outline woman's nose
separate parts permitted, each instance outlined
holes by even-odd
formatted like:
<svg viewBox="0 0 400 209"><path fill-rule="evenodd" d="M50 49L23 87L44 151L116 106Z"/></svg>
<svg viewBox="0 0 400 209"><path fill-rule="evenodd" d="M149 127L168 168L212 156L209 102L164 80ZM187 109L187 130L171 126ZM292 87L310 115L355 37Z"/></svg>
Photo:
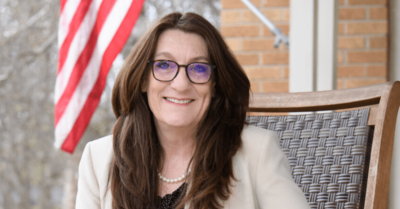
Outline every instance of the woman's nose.
<svg viewBox="0 0 400 209"><path fill-rule="evenodd" d="M188 90L191 84L190 80L189 79L186 74L186 70L185 67L181 66L179 67L180 69L178 74L175 78L171 83L171 87L178 91L183 91Z"/></svg>

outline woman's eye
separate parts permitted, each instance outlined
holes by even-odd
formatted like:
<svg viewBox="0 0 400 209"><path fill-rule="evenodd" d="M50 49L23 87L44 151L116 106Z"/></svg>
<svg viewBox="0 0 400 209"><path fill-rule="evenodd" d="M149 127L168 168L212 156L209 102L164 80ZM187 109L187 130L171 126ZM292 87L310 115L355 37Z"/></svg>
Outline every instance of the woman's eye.
<svg viewBox="0 0 400 209"><path fill-rule="evenodd" d="M166 62L161 62L157 64L157 67L163 69L168 69L169 68L169 64Z"/></svg>
<svg viewBox="0 0 400 209"><path fill-rule="evenodd" d="M198 73L202 73L206 71L207 71L206 67L201 65L195 65L194 70Z"/></svg>

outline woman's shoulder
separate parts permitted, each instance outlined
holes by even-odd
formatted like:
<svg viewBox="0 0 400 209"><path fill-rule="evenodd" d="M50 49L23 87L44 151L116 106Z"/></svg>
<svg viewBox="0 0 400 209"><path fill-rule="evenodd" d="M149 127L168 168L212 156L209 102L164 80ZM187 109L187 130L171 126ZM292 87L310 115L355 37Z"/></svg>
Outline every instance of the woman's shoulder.
<svg viewBox="0 0 400 209"><path fill-rule="evenodd" d="M108 151L112 151L113 145L113 137L112 135L108 135L98 139L88 142L87 146L95 152L94 154L99 153L103 153Z"/></svg>
<svg viewBox="0 0 400 209"><path fill-rule="evenodd" d="M243 147L254 148L259 148L263 149L267 148L264 146L274 146L279 145L279 140L277 135L276 132L258 127L250 125L245 125L245 126L242 133L242 139Z"/></svg>
<svg viewBox="0 0 400 209"><path fill-rule="evenodd" d="M76 208L100 208L100 205L104 205L106 203L103 202L104 194L107 194L107 198L109 199L108 186L109 173L112 159L113 157L113 139L112 135L110 135L87 143L82 155L79 167L79 172L78 191L76 204Z"/></svg>
<svg viewBox="0 0 400 209"><path fill-rule="evenodd" d="M245 126L242 132L242 144L241 149L237 151L236 157L246 159L245 162L250 161L257 160L261 152L262 153L271 153L280 154L281 150L280 147L280 143L277 134L273 131L268 130L261 128L249 125L245 125ZM269 160L273 160L277 158L272 158Z"/></svg>
<svg viewBox="0 0 400 209"><path fill-rule="evenodd" d="M88 142L83 153L81 161L85 167L91 167L87 164L91 164L92 167L95 173L98 173L102 175L105 171L108 171L113 157L113 137L114 136L110 135Z"/></svg>
<svg viewBox="0 0 400 209"><path fill-rule="evenodd" d="M244 128L242 135L242 149L239 150L234 161L235 175L240 181L236 184L236 188L232 192L239 201L230 198L230 205L235 205L235 208L250 208L247 206L239 207L239 205L246 201L242 197L250 197L256 200L260 208L310 208L303 193L293 180L289 163L286 156L280 146L280 141L276 132L249 125ZM245 195L244 191L252 191ZM249 188L247 190L242 188ZM249 199L247 202L251 202ZM290 201L285 200L290 199Z"/></svg>

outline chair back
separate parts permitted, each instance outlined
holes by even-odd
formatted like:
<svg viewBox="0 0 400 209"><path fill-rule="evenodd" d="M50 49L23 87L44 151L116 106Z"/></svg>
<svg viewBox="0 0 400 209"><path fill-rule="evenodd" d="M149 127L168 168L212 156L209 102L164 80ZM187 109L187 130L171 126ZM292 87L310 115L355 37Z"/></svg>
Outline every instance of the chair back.
<svg viewBox="0 0 400 209"><path fill-rule="evenodd" d="M287 156L290 164L293 178L306 195L311 208L372 208L377 209L386 208L389 184L391 160L396 119L400 103L400 81L350 89L317 92L297 93L255 93L251 100L249 112L258 112L268 116L248 116L247 119L250 124L277 132L282 149ZM300 115L288 115L286 112L321 111L329 110L331 112ZM276 112L285 113L277 116Z"/></svg>

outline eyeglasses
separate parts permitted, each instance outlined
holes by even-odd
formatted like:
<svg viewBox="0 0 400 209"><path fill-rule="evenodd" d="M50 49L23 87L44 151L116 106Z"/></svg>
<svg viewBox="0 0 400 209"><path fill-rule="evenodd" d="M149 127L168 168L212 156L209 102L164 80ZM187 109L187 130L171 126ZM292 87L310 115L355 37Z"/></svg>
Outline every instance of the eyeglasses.
<svg viewBox="0 0 400 209"><path fill-rule="evenodd" d="M152 65L152 72L155 79L159 81L168 82L173 80L178 74L181 67L185 67L187 76L189 80L193 83L198 84L204 84L210 81L212 72L212 70L216 68L216 66L205 63L196 62L185 65L180 65L174 61L166 60L149 60L148 63Z"/></svg>

